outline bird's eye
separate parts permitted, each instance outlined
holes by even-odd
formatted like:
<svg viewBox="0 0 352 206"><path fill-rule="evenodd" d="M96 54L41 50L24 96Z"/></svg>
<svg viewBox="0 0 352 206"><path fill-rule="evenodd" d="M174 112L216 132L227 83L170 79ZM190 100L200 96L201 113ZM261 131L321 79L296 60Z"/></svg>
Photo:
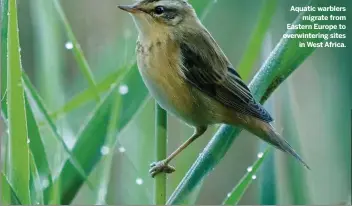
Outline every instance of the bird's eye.
<svg viewBox="0 0 352 206"><path fill-rule="evenodd" d="M154 10L155 14L159 15L163 14L165 10L164 7L160 6L157 6L157 8L156 6Z"/></svg>

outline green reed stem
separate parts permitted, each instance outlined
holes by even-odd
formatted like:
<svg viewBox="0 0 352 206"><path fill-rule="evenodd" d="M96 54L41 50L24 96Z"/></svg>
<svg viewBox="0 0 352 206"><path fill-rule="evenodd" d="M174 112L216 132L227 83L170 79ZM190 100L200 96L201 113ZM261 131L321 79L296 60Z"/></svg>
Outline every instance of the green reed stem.
<svg viewBox="0 0 352 206"><path fill-rule="evenodd" d="M163 109L156 103L155 105L156 125L155 131L156 153L156 160L159 161L165 159L167 155L167 112ZM166 175L165 173L161 173L155 176L155 188L154 201L156 205L165 205L166 201Z"/></svg>

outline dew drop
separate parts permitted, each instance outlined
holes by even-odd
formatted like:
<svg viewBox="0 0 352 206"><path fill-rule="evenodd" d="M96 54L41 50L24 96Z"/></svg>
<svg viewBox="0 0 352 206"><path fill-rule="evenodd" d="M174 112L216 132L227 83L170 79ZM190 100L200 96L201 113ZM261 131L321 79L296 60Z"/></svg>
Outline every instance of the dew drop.
<svg viewBox="0 0 352 206"><path fill-rule="evenodd" d="M119 88L119 93L123 95L127 94L129 89L127 85L123 84L124 85L120 85Z"/></svg>
<svg viewBox="0 0 352 206"><path fill-rule="evenodd" d="M102 155L107 155L108 154L110 150L109 147L105 146L101 147L101 150L100 151Z"/></svg>
<svg viewBox="0 0 352 206"><path fill-rule="evenodd" d="M127 150L125 148L121 146L121 147L118 148L118 149L120 153L123 153Z"/></svg>
<svg viewBox="0 0 352 206"><path fill-rule="evenodd" d="M251 166L246 169L248 170L246 171L251 172L253 168Z"/></svg>
<svg viewBox="0 0 352 206"><path fill-rule="evenodd" d="M227 193L227 197L230 197L231 195L231 193Z"/></svg>
<svg viewBox="0 0 352 206"><path fill-rule="evenodd" d="M31 143L30 142L30 139L27 138L27 144Z"/></svg>
<svg viewBox="0 0 352 206"><path fill-rule="evenodd" d="M143 180L141 178L137 178L136 181L137 186L138 185L142 185L143 184Z"/></svg>
<svg viewBox="0 0 352 206"><path fill-rule="evenodd" d="M69 50L73 49L73 45L72 42L66 42L65 44L65 48Z"/></svg>
<svg viewBox="0 0 352 206"><path fill-rule="evenodd" d="M48 187L49 185L49 181L45 176L43 179L42 177L41 184L43 189Z"/></svg>
<svg viewBox="0 0 352 206"><path fill-rule="evenodd" d="M256 175L252 175L252 179L255 180L257 178Z"/></svg>
<svg viewBox="0 0 352 206"><path fill-rule="evenodd" d="M257 157L259 158L259 159L263 157L263 152L259 152L261 153L258 153Z"/></svg>

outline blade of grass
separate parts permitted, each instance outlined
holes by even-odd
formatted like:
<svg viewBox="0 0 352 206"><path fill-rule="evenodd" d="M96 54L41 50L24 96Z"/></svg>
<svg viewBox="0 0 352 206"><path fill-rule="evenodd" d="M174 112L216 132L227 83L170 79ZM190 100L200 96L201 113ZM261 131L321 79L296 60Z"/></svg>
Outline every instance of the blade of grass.
<svg viewBox="0 0 352 206"><path fill-rule="evenodd" d="M58 0L53 0L54 5L60 17L66 31L68 39L70 40L73 46L73 52L76 60L79 65L79 67L84 76L88 82L97 101L98 101L99 103L100 99L99 93L96 87L95 81L92 74L91 69L87 61L79 44L74 34L66 16Z"/></svg>
<svg viewBox="0 0 352 206"><path fill-rule="evenodd" d="M160 161L166 159L167 153L167 112L163 109L156 103L155 105L156 109L156 125L155 132L156 154L156 161ZM158 174L155 178L154 204L158 205L165 205L166 201L166 175L167 174L163 173L162 174Z"/></svg>
<svg viewBox="0 0 352 206"><path fill-rule="evenodd" d="M266 1L263 1L263 7L259 16L259 19L256 27L252 33L252 35L247 48L243 55L243 57L240 62L238 66L238 71L241 75L243 79L247 80L250 76L253 67L260 54L262 44L264 40L266 34L271 22L272 18L275 13L277 6L277 0L270 0Z"/></svg>
<svg viewBox="0 0 352 206"><path fill-rule="evenodd" d="M29 183L29 176L30 172L29 165L29 150L27 142L27 137L28 135L27 130L26 115L24 97L24 91L21 79L21 63L19 38L17 14L17 4L16 0L12 0L9 2L8 33L7 50L8 48L7 68L10 68L7 74L7 82L8 94L7 98L8 104L8 109L9 143L10 148L9 151L9 158L11 166L9 176L9 180L19 198L23 204L30 204Z"/></svg>
<svg viewBox="0 0 352 206"><path fill-rule="evenodd" d="M23 75L22 75L26 90L27 97L35 102L38 107L40 111L44 116L45 120L49 126L54 135L54 136L61 144L61 145L65 151L69 156L69 161L73 164L75 168L87 182L88 178L84 171L82 167L76 159L76 158L71 151L67 146L63 139L58 132L56 127L49 115L38 93L35 89L27 75L23 72ZM89 185L93 188L91 184Z"/></svg>
<svg viewBox="0 0 352 206"><path fill-rule="evenodd" d="M4 174L4 173L1 172L1 201L2 205L21 205L21 203L15 191Z"/></svg>
<svg viewBox="0 0 352 206"><path fill-rule="evenodd" d="M34 117L32 109L29 104L27 94L25 97L27 122L28 134L28 139L31 152L31 156L33 159L34 163L30 162L31 172L32 170L31 181L31 185L34 185L33 180L40 180L39 177L41 176L48 180L49 184L52 184L52 178L50 169L49 164L47 160L47 156L44 145L42 141L38 126ZM41 194L37 192L41 197L38 196L35 200L32 193L32 205L39 201L42 205L49 200L45 200L44 202L40 201L43 195L41 190ZM33 176L33 172L39 173L37 175ZM36 188L38 191L40 190ZM31 192L33 191L31 188Z"/></svg>
<svg viewBox="0 0 352 206"><path fill-rule="evenodd" d="M53 181L53 182L49 187L48 189L44 190L44 199L47 199L48 201L48 205L60 205L61 197L60 198L61 190L61 182L59 181Z"/></svg>
<svg viewBox="0 0 352 206"><path fill-rule="evenodd" d="M259 153L258 155L258 159L256 161L252 166L247 169L247 173L244 176L231 192L230 192L226 198L223 202L223 205L237 205L241 199L247 189L256 177L255 175L259 169L265 159L269 153L271 147L267 147L264 151L263 153Z"/></svg>
<svg viewBox="0 0 352 206"><path fill-rule="evenodd" d="M110 178L110 174L113 156L115 148L115 143L117 143L117 141L115 141L117 128L118 126L118 119L121 108L121 97L115 94L114 101L115 101L112 107L112 112L110 117L109 120L106 140L103 147L104 149L102 154L106 156L102 160L103 165L101 169L98 174L101 178L98 177L99 184L98 188L96 205L102 205L107 204L106 201L106 197L108 189Z"/></svg>
<svg viewBox="0 0 352 206"><path fill-rule="evenodd" d="M94 93L91 88L88 88L75 96L62 107L56 111L49 115L54 120L58 119L68 113L90 101L94 99L95 97ZM113 85L121 81L125 75L130 71L128 70L134 68L134 66L130 67L132 68L125 67L127 68L122 68L108 76L108 77L101 82L96 85L96 88L99 93L103 93L108 91Z"/></svg>
<svg viewBox="0 0 352 206"><path fill-rule="evenodd" d="M6 118L7 116L7 106L6 101L7 97L6 92L7 94L7 50L8 30L8 0L2 0L1 3L1 21L0 19L1 25L1 38L0 59L1 73L0 92L0 99L2 111L2 112Z"/></svg>
<svg viewBox="0 0 352 206"><path fill-rule="evenodd" d="M293 72L297 69L300 64L312 54L315 48L303 47L298 47L299 41L305 41L301 39L290 39L282 38L267 60L253 79L249 86L254 96L260 103L264 103L278 86ZM167 204L179 204L183 202L194 189L209 173L219 162L224 156L239 133L240 133L241 129L232 127L228 125L222 125L202 153L198 158L184 178L169 199ZM312 22L301 20L302 15L319 15L319 12L302 12L293 24L312 24ZM287 33L316 33L320 30L291 30ZM319 6L326 1L316 1L314 6ZM313 39L317 42L322 40L317 39Z"/></svg>
<svg viewBox="0 0 352 206"><path fill-rule="evenodd" d="M80 133L79 133L77 141L72 151L84 169L86 174L90 174L95 165L98 163L102 156L101 149L105 141L107 134L106 122L109 118L111 114L111 107L114 102L113 92L110 92L105 99L96 109L92 114L90 119L83 127ZM132 118L147 97L148 92L147 91L135 65L135 67L129 70L129 72L121 83L121 85L128 86L128 93L123 95L121 108L124 108L119 115L119 124L116 132L121 131ZM60 174L58 180L62 182L62 199L61 204L69 204L73 199L83 183L82 179L69 161L66 162ZM116 90L117 85L110 89L112 91Z"/></svg>
<svg viewBox="0 0 352 206"><path fill-rule="evenodd" d="M43 196L43 192L38 171L36 166L34 158L32 154L30 154L30 171L31 169L30 176L30 190L31 200L32 204L44 204Z"/></svg>
<svg viewBox="0 0 352 206"><path fill-rule="evenodd" d="M26 115L27 119L28 137L29 144L35 163L36 166L40 175L48 177L49 182L50 181L52 180L51 175L49 164L47 160L47 154L46 154L44 145L42 141L38 126L37 125L32 109L29 104L27 94L25 97Z"/></svg>
<svg viewBox="0 0 352 206"><path fill-rule="evenodd" d="M264 161L262 167L260 171L260 177L261 175L260 182L260 200L259 200L261 205L277 205L277 196L276 198L277 191L276 184L277 184L276 180L275 163L274 152L273 152L269 154L268 155ZM267 146L268 145L264 142L260 144L260 147L263 148Z"/></svg>
<svg viewBox="0 0 352 206"><path fill-rule="evenodd" d="M107 127L101 124L109 118L112 111L112 106L114 102L114 98L113 91L97 108L93 113L90 118L88 122L84 125L83 129L78 135L78 140L75 145L72 151L76 156L77 159L84 168L86 173L90 174L94 167L99 161L103 154L103 147L105 143L105 139L107 138ZM69 204L73 199L80 188L84 182L84 179L79 175L77 175L77 170L73 167L71 162L66 162L63 168L57 181L62 182L61 200L61 204ZM80 149L83 153L77 153ZM83 140L85 141L83 145Z"/></svg>

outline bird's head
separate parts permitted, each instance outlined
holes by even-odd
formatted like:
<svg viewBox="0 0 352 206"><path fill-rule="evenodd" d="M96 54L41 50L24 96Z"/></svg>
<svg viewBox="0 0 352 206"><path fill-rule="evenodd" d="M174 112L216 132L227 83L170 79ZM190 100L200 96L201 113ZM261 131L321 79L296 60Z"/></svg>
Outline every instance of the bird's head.
<svg viewBox="0 0 352 206"><path fill-rule="evenodd" d="M182 30L182 26L183 27L191 26L198 21L196 14L192 6L185 0L141 0L132 5L117 6L121 9L130 13L133 17L137 27L140 33L147 33L155 31L159 32L164 30L171 31L175 31Z"/></svg>

